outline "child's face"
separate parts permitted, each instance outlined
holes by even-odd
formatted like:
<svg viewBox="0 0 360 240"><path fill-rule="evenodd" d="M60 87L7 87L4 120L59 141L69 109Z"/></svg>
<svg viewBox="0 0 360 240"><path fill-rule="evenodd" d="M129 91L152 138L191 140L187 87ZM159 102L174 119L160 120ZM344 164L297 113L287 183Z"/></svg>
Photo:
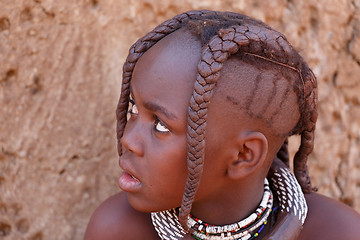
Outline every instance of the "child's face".
<svg viewBox="0 0 360 240"><path fill-rule="evenodd" d="M186 142L187 110L197 72L196 68L200 57L200 42L192 43L191 47L182 47L174 43L174 36L170 36L162 40L149 50L141 57L136 65L131 82L131 97L135 104L131 109L131 117L128 121L121 141L123 149L123 154L119 161L120 167L125 171L119 180L119 186L128 193L129 202L137 209L145 212L162 210L180 206L187 175L187 165L186 161L187 147Z"/></svg>

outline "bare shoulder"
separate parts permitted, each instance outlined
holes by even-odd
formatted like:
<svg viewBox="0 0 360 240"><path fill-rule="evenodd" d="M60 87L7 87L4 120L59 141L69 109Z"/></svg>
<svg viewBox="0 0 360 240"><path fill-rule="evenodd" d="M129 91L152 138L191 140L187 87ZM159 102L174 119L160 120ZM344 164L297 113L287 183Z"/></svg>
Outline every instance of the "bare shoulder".
<svg viewBox="0 0 360 240"><path fill-rule="evenodd" d="M150 214L139 212L132 208L127 199L126 193L121 192L105 200L94 212L88 224L85 235L84 240L117 240L154 239L158 239L157 235L152 226Z"/></svg>
<svg viewBox="0 0 360 240"><path fill-rule="evenodd" d="M305 195L309 209L308 215L300 235L299 240L320 240L324 239L329 240L337 240L341 239L354 240L359 239L360 233L360 215L356 211L341 203L319 194L312 193Z"/></svg>

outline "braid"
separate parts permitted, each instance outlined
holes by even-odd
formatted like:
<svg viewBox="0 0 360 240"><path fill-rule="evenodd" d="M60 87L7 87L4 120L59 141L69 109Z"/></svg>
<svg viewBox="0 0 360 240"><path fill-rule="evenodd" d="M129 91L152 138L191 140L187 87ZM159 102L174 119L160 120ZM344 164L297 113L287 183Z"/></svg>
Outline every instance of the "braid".
<svg viewBox="0 0 360 240"><path fill-rule="evenodd" d="M164 37L180 28L193 16L201 15L205 11L193 11L181 14L176 16L172 19L166 21L158 26L153 30L146 35L131 46L128 56L124 64L123 69L123 74L121 94L118 103L116 111L117 123L116 131L117 133L117 147L119 156L123 155L122 154L122 148L120 140L123 135L124 130L127 122L127 114L129 101L130 87L130 82L135 65L141 56L151 47Z"/></svg>
<svg viewBox="0 0 360 240"><path fill-rule="evenodd" d="M121 155L121 147L120 140L124 131L129 98L130 81L135 64L144 52L165 36L184 26L200 37L203 44L201 59L198 65L198 72L188 110L187 143L187 157L188 175L179 215L180 222L185 230L189 232L187 221L199 185L204 163L205 147L205 136L208 107L214 93L214 89L220 76L220 72L226 60L237 52L241 52L243 57L250 57L283 67L298 74L295 83L287 83L297 93L300 115L300 119L295 127L289 132L281 134L287 136L294 134L301 134L301 145L294 159L294 172L304 192L311 192L311 185L306 165L307 157L311 152L313 148L314 133L317 114L317 90L315 77L301 57L282 34L272 29L263 23L240 14L205 11L190 11L179 15L165 22L157 27L151 32L136 42L131 48L124 67L122 90L117 109L117 134L119 155ZM280 159L289 165L289 158L287 152L287 139L278 153ZM281 105L290 90L287 90L278 109L271 113L271 119L276 118L281 109ZM265 109L262 113L252 114L259 118L263 117Z"/></svg>
<svg viewBox="0 0 360 240"><path fill-rule="evenodd" d="M207 108L209 101L213 94L214 87L219 77L219 72L229 56L239 51L244 52L255 57L263 59L288 68L298 72L295 66L298 65L298 60L299 56L286 40L284 36L277 32L273 31L261 31L258 22L252 22L253 25L248 26L244 25L239 25L225 29L220 30L218 34L211 38L211 39L202 53L202 58L198 66L198 70L199 74L195 82L193 95L190 101L188 124L188 150L189 154L188 159L188 177L179 218L184 228L188 230L186 225L187 217L191 210L191 205L194 200L195 194L198 187L204 160L204 138L206 126ZM306 167L306 157L312 150L311 142L307 141L307 145L302 144L302 155L296 159L296 168L299 181L302 181L302 187L306 186L303 179L307 180L306 184L310 184L307 172L303 171L302 167ZM279 153L287 153L287 140L285 142ZM300 75L301 85L305 87L302 76ZM282 159L289 165L287 157ZM303 96L306 93L299 91L299 95ZM266 48L262 49L263 44L267 44ZM294 56L293 59L287 57ZM299 161L302 165L297 164Z"/></svg>
<svg viewBox="0 0 360 240"><path fill-rule="evenodd" d="M191 98L189 107L187 136L188 150L187 165L188 163L188 176L180 212L179 217L180 222L185 230L188 231L187 223L187 219L199 185L204 163L205 141L205 135L208 106L216 83L220 75L219 73L225 61L231 53L235 53L238 49L238 46L232 41L224 42L225 40L219 36L215 36L210 41L207 46L202 52L202 58L198 66L198 75L194 86L194 90ZM233 32L233 39L234 37L234 29Z"/></svg>
<svg viewBox="0 0 360 240"><path fill-rule="evenodd" d="M303 114L299 122L302 127L301 136L301 143L299 149L294 157L294 172L297 179L299 183L302 188L303 192L308 193L312 192L317 190L312 188L308 172L307 165L307 159L308 155L312 152L314 146L315 128L317 117L317 103L318 99L317 90L317 84L316 79L314 75L310 69L306 69L307 71L307 76L303 79L305 79L304 93L305 97Z"/></svg>
<svg viewBox="0 0 360 240"><path fill-rule="evenodd" d="M290 167L289 161L288 144L288 139L287 137L280 149L277 153L277 157L288 167Z"/></svg>

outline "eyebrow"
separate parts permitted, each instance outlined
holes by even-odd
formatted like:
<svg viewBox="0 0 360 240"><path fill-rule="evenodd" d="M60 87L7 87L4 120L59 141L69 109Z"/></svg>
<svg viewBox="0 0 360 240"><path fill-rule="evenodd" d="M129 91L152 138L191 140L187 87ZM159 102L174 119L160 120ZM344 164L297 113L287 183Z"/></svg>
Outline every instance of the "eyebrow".
<svg viewBox="0 0 360 240"><path fill-rule="evenodd" d="M151 111L155 112L159 112L166 116L167 118L172 120L177 119L177 117L174 113L170 112L162 106L159 105L153 102L145 102L144 105L144 107Z"/></svg>

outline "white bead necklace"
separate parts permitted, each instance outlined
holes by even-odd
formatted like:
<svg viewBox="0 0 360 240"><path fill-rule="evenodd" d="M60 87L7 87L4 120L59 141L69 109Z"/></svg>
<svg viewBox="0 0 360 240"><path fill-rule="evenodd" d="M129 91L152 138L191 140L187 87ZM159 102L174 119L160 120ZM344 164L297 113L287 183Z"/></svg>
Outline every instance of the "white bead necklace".
<svg viewBox="0 0 360 240"><path fill-rule="evenodd" d="M279 208L281 212L287 212L297 217L302 224L304 224L307 214L308 208L303 194L301 188L292 172L288 168L280 167L276 169L271 178L272 187L276 193L279 203ZM178 217L178 213L179 209L172 209L164 211L151 213L152 222L160 238L167 240L182 239L186 233L185 232L180 223ZM225 234L218 236L211 236L211 238L207 235L198 237L194 232L194 236L199 239L237 239L235 238L231 238L231 232L228 237L228 231L233 231L230 229L236 229L244 227L247 222L251 222L258 210L258 209L247 218L237 223L229 225L211 228L213 227L211 226L206 230L206 226L202 225L200 220L197 221L189 217L188 225L192 228L197 225L197 232L205 231L208 232L217 232L218 229L226 231L226 237ZM242 240L246 240L250 238L249 234L242 236L238 235L232 237L237 237ZM265 194L266 190L264 190L264 197L259 206L264 206L263 200L266 199ZM264 215L267 219L270 212ZM259 223L261 221L257 221L255 224ZM265 183L264 189L267 187ZM253 231L252 227L250 231L249 232Z"/></svg>
<svg viewBox="0 0 360 240"><path fill-rule="evenodd" d="M216 226L205 223L199 219L188 216L188 227L194 230L193 236L198 239L221 239L225 240L236 239L245 240L250 239L254 232L267 221L273 205L273 197L267 178L264 181L264 192L263 197L257 209L245 219L233 224L221 226ZM178 219L178 209L171 209L164 211L151 213L152 220L153 224L161 239L182 239L185 233Z"/></svg>

